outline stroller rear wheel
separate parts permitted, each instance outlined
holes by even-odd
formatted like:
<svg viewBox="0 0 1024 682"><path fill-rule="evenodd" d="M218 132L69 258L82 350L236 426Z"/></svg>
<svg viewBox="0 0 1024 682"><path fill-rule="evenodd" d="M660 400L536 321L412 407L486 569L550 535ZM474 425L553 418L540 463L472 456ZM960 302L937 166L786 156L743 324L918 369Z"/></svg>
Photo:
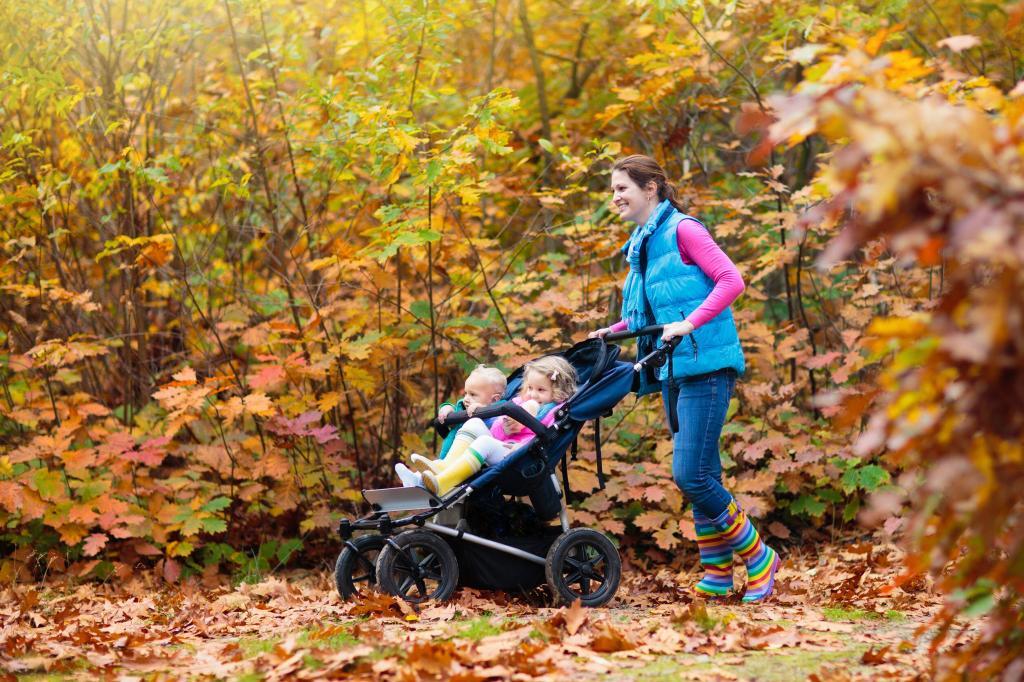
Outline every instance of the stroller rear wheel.
<svg viewBox="0 0 1024 682"><path fill-rule="evenodd" d="M350 540L351 546L347 544L339 555L336 563L335 578L338 591L343 599L348 599L359 594L376 588L375 563L386 541L383 535L366 535Z"/></svg>
<svg viewBox="0 0 1024 682"><path fill-rule="evenodd" d="M546 557L545 570L547 581L558 601L568 604L579 599L584 606L595 607L605 604L615 595L621 577L621 562L616 548L603 533L587 528L574 528L560 535L551 546Z"/></svg>
<svg viewBox="0 0 1024 682"><path fill-rule="evenodd" d="M420 603L430 600L444 601L451 597L457 585L459 572L457 560L452 549L441 537L428 531L410 530L397 535L393 540L394 545L389 543L384 546L377 561L377 575L380 587L384 590L409 602Z"/></svg>

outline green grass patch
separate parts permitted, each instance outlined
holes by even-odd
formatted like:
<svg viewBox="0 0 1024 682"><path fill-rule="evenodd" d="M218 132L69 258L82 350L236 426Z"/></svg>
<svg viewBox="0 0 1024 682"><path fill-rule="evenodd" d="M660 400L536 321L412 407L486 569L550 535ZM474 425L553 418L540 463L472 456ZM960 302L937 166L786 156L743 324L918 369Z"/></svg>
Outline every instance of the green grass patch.
<svg viewBox="0 0 1024 682"><path fill-rule="evenodd" d="M301 646L320 648L339 649L344 649L360 642L348 629L339 630L336 628L329 628L323 629L319 628L307 630L301 633L298 642Z"/></svg>
<svg viewBox="0 0 1024 682"><path fill-rule="evenodd" d="M263 653L271 652L280 640L273 640L254 638L240 638L237 642L244 657L249 658L255 657Z"/></svg>
<svg viewBox="0 0 1024 682"><path fill-rule="evenodd" d="M868 646L859 644L839 651L804 651L795 649L786 653L770 652L751 652L744 654L742 663L717 663L714 657L689 655L676 657L668 656L659 658L642 668L625 671L627 677L638 682L674 682L693 672L715 670L744 679L757 680L761 682L786 682L797 679L803 679L829 665L840 665L846 670L862 667L859 660Z"/></svg>
<svg viewBox="0 0 1024 682"><path fill-rule="evenodd" d="M498 624L494 623L490 617L483 615L466 622L465 627L461 628L458 633L457 637L478 641L486 637L499 634L505 630Z"/></svg>
<svg viewBox="0 0 1024 682"><path fill-rule="evenodd" d="M882 618L880 614L859 609L848 609L840 607L826 607L822 609L825 620L839 622L857 621L866 620L878 620Z"/></svg>
<svg viewBox="0 0 1024 682"><path fill-rule="evenodd" d="M893 622L904 622L908 620L907 615L899 611L890 609L891 610L886 611L885 616L886 620Z"/></svg>
<svg viewBox="0 0 1024 682"><path fill-rule="evenodd" d="M248 672L234 678L234 682L262 682L265 677L263 673L259 672Z"/></svg>
<svg viewBox="0 0 1024 682"><path fill-rule="evenodd" d="M375 648L366 658L367 660L376 661L386 659L394 659L400 661L404 661L407 652L403 649L397 647L389 646L390 647Z"/></svg>

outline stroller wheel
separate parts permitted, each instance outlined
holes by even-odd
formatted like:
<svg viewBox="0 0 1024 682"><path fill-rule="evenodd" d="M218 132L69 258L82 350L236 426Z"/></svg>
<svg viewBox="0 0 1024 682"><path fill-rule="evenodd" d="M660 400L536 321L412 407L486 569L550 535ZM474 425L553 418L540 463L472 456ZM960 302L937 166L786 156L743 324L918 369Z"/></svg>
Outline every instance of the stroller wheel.
<svg viewBox="0 0 1024 682"><path fill-rule="evenodd" d="M584 606L595 607L607 603L616 593L621 573L621 562L616 548L603 533L587 528L574 528L560 535L551 546L547 554L545 568L547 581L558 601L567 604L579 599Z"/></svg>
<svg viewBox="0 0 1024 682"><path fill-rule="evenodd" d="M398 549L390 544L384 545L377 562L377 575L380 588L411 603L420 603L430 600L444 601L451 597L457 585L459 572L457 560L451 547L439 536L428 531L410 530L397 535L393 540Z"/></svg>
<svg viewBox="0 0 1024 682"><path fill-rule="evenodd" d="M355 551L347 544L339 555L336 563L335 578L338 591L344 600L376 588L375 564L379 554L386 542L384 537L380 535L365 535L351 540L351 544L355 547Z"/></svg>

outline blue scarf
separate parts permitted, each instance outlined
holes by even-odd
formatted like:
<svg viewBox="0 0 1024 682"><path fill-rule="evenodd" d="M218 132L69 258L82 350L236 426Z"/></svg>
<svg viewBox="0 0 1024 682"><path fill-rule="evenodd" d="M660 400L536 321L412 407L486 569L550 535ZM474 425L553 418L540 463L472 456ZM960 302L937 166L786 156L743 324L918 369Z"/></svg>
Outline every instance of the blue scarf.
<svg viewBox="0 0 1024 682"><path fill-rule="evenodd" d="M643 287L643 275L640 262L643 243L659 226L673 215L677 211L668 200L664 200L655 207L647 221L642 225L638 224L621 250L625 255L629 264L629 270L623 288L623 299L621 319L628 320L630 331L635 331L648 324Z"/></svg>

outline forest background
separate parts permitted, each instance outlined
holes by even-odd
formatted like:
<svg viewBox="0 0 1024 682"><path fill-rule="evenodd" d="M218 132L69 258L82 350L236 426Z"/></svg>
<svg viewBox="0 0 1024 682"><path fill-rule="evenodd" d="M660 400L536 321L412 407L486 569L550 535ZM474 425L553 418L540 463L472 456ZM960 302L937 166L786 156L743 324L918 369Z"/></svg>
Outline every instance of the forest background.
<svg viewBox="0 0 1024 682"><path fill-rule="evenodd" d="M0 581L124 576L146 565L169 581L224 572L243 579L289 564L328 565L338 549L336 520L360 513L360 488L392 484L392 464L410 451L430 452L438 443L426 425L440 401L457 396L465 372L480 361L512 369L527 358L568 345L617 318L625 226L608 211L608 171L614 158L632 151L656 156L743 274L748 288L733 306L748 360L723 437L726 484L777 543L826 542L856 520L902 537L909 548L906 582L931 572L948 597L937 639L958 635L955 615L989 613L989 625L955 651L975 672L1001 670L1024 651L1021 625L1024 549L1018 491L1024 482L1024 304L1024 124L1023 3L882 0L876 3L519 0L432 2L236 0L8 0L0 6L0 321ZM658 400L629 397L603 426L608 487L575 502L574 519L612 534L637 571L693 561L692 530L670 471L671 450ZM574 491L596 487L593 446L586 437L569 474Z"/></svg>

